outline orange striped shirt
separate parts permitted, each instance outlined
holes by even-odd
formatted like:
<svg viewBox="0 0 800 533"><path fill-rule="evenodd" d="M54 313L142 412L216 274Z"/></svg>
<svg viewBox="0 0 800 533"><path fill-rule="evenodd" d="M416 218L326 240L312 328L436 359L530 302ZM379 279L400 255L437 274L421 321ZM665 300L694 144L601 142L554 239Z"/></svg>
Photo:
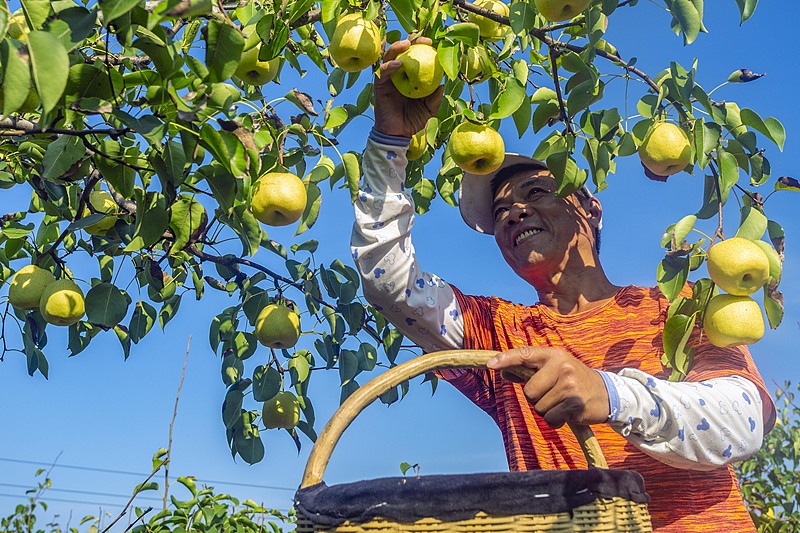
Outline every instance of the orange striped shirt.
<svg viewBox="0 0 800 533"><path fill-rule="evenodd" d="M607 303L585 312L572 315L558 315L542 305L517 305L495 297L466 296L453 287L465 320L464 348L502 351L525 345L564 348L589 367L613 372L634 367L664 380L670 374L661 366L662 338L668 303L658 289L629 286L621 290ZM651 499L649 507L655 531L680 533L723 531L727 533L754 532L755 528L744 505L732 467L706 471L676 469L649 457L605 424L592 426L611 468L637 471L643 476ZM488 370L470 370L449 381L495 420L501 430L511 470L587 468L586 461L576 440L567 427L553 429L535 413L522 392L522 386L502 379L499 373ZM775 407L746 347L720 349L701 341L687 381L700 381L737 374L752 381L761 393L767 430L774 424Z"/></svg>

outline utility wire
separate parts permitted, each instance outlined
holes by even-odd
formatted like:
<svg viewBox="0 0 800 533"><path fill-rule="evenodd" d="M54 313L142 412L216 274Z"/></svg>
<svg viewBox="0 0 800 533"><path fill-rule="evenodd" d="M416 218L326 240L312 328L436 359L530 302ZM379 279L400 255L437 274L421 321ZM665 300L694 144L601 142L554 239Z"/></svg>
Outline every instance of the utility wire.
<svg viewBox="0 0 800 533"><path fill-rule="evenodd" d="M127 475L139 477L148 477L148 473L133 472L85 466L71 465L67 465L59 463L45 462L6 458L0 457L0 461L41 466L52 466L58 468L63 468L114 474ZM204 483L218 484L236 486L296 492L297 488L261 485L237 482L205 479L197 479L197 481Z"/></svg>
<svg viewBox="0 0 800 533"><path fill-rule="evenodd" d="M68 499L52 498L48 497L44 500L47 502L53 501L69 503L74 503L90 505L97 505L107 507L123 507L123 504L119 503L107 503L88 501L74 500ZM24 497L24 495L20 495L6 494L0 493L0 497L6 497L17 498Z"/></svg>
<svg viewBox="0 0 800 533"><path fill-rule="evenodd" d="M48 492L53 491L98 496L126 498L130 498L130 494L118 494L70 489L52 487L44 489ZM21 488L31 490L37 490L36 487L32 487L27 485L4 483L0 483L0 486L16 488ZM137 495L137 499L159 501L163 499L154 497Z"/></svg>

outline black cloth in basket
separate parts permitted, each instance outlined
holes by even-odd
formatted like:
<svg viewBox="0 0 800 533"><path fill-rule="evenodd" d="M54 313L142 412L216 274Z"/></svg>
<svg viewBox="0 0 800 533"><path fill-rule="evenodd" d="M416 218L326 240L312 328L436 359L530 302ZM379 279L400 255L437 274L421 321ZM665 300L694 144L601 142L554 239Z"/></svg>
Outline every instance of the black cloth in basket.
<svg viewBox="0 0 800 533"><path fill-rule="evenodd" d="M378 517L408 524L424 518L433 518L448 522L470 519L481 511L491 515L548 514L567 512L600 498L607 499L618 497L637 503L649 503L649 498L645 491L643 479L637 472L591 468L587 470L558 470L455 475L440 475L384 478L337 485L329 487L322 483L298 490L295 497L295 506L299 514L316 524L334 527L346 522L363 523Z"/></svg>

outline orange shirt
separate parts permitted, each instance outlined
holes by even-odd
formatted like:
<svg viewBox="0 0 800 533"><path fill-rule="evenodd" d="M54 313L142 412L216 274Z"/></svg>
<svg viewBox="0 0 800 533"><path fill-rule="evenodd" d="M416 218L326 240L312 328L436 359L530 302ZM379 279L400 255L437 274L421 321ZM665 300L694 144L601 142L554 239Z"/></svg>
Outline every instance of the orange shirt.
<svg viewBox="0 0 800 533"><path fill-rule="evenodd" d="M664 380L670 374L661 365L663 328L669 303L658 289L628 286L603 305L579 314L559 315L541 305L516 305L495 297L466 296L453 287L462 311L465 330L464 348L502 351L525 345L561 347L590 367L613 372L634 367ZM707 471L676 469L649 457L605 424L592 426L611 469L635 470L643 476L651 499L649 508L655 531L685 533L706 531L755 532L731 467ZM493 418L501 430L511 470L587 468L586 461L575 438L566 426L555 430L535 413L522 392L522 386L503 379L500 374L489 370L470 370L449 381ZM752 381L761 393L767 430L774 424L775 407L747 349L742 347L722 349L704 342L699 345L687 381L701 381L722 376L739 375Z"/></svg>

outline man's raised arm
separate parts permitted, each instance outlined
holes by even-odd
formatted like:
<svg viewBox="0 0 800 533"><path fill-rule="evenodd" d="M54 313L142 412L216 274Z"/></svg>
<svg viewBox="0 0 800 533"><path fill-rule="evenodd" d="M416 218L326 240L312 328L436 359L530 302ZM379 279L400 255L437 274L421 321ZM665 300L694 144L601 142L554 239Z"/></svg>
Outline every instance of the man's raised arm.
<svg viewBox="0 0 800 533"><path fill-rule="evenodd" d="M410 192L404 188L407 150L411 136L425 127L427 120L437 112L442 93L442 87L425 99L410 99L398 93L389 76L400 66L395 57L410 46L410 41L398 41L388 49L375 82L375 126L369 137L362 164L363 183L354 206L356 219L351 239L352 254L361 276L364 293L369 302L409 338L427 351L460 348L463 341L463 322L460 318L458 305L451 287L437 276L424 272L416 258L410 236L414 215L414 206Z"/></svg>

